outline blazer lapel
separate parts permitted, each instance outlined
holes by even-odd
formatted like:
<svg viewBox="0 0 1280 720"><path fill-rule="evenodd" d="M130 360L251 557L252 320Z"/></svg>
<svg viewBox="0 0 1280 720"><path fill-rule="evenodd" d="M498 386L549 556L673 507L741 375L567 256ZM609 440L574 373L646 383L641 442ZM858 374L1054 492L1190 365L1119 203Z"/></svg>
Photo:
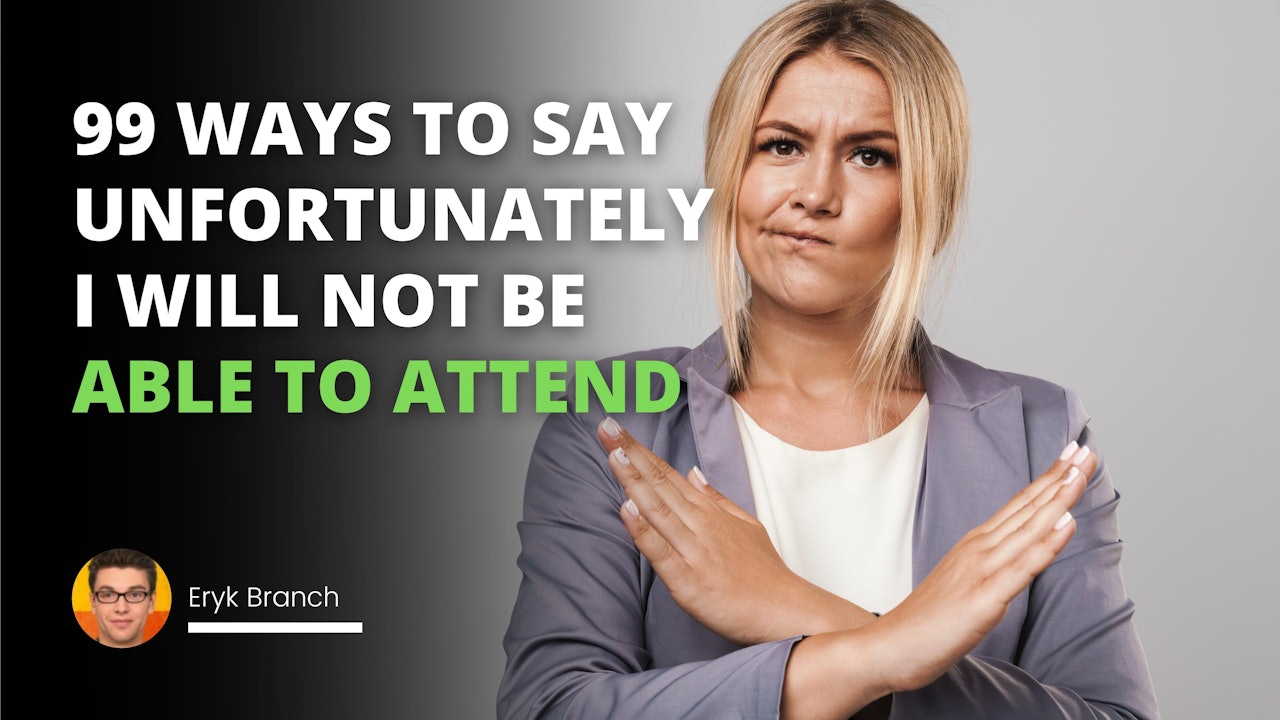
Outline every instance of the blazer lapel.
<svg viewBox="0 0 1280 720"><path fill-rule="evenodd" d="M1021 390L999 374L959 358L924 340L922 344L922 368L926 390L931 402L923 477L919 494L913 540L913 583L918 585L964 534L996 512L1030 479Z"/></svg>
<svg viewBox="0 0 1280 720"><path fill-rule="evenodd" d="M690 417L700 466L712 486L750 514L755 515L755 507L740 436L730 396L724 391L728 384L728 369L721 333L716 331L677 364L678 371L686 381Z"/></svg>

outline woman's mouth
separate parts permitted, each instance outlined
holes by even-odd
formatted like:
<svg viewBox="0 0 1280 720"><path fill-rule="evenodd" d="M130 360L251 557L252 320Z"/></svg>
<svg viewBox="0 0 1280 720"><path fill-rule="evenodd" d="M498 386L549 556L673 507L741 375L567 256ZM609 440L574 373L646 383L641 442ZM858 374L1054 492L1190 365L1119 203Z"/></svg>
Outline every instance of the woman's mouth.
<svg viewBox="0 0 1280 720"><path fill-rule="evenodd" d="M791 242L802 247L809 247L822 245L831 246L830 242L821 236L809 233L793 231L771 230L772 233L786 238Z"/></svg>

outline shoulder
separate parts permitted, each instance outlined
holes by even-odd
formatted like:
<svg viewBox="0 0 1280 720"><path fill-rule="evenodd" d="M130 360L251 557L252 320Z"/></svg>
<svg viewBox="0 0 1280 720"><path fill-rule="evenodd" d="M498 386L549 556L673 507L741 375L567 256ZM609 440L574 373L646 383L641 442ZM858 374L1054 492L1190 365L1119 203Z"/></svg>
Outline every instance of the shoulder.
<svg viewBox="0 0 1280 720"><path fill-rule="evenodd" d="M538 449L560 452L562 442L580 443L584 438L594 440L596 426L607 416L614 417L639 439L647 440L664 417L681 414L685 404L684 371L685 360L695 351L687 347L666 346L604 357L596 360L570 363L564 389L565 411L547 414L538 443Z"/></svg>
<svg viewBox="0 0 1280 720"><path fill-rule="evenodd" d="M575 376L585 370L614 385L624 382L627 388L634 388L637 380L650 384L655 392L663 391L668 382L678 382L681 377L680 364L691 352L690 348L678 346L667 346L605 357L597 360L577 363L569 368ZM598 404L599 397L594 395L591 399L593 405Z"/></svg>
<svg viewBox="0 0 1280 720"><path fill-rule="evenodd" d="M921 362L927 388L933 402L972 408L980 406L1014 390L1021 394L1024 407L1031 411L1038 411L1083 414L1083 408L1076 393L1070 389L1045 379L1021 373L989 368L959 356L938 346L927 343L921 352Z"/></svg>
<svg viewBox="0 0 1280 720"><path fill-rule="evenodd" d="M1020 408L1029 451L1033 458L1054 455L1069 442L1080 437L1090 418L1080 397L1071 389L1045 379L1021 373L987 368L934 345L926 345L921 356L927 391L933 404L952 405L981 413L993 411L995 407ZM1016 405L1009 402L1015 396L1019 399Z"/></svg>
<svg viewBox="0 0 1280 720"><path fill-rule="evenodd" d="M631 352L573 364L569 369L571 374L568 390L574 393L588 391L581 403L575 403L579 414L597 415L600 420L605 414L618 415L635 412L650 400L681 391L680 387L668 388L672 385L681 386L683 377L681 367L691 351L688 347L668 346ZM575 382L578 376L585 373L600 381L594 384L589 381ZM650 402L649 412L655 412Z"/></svg>
<svg viewBox="0 0 1280 720"><path fill-rule="evenodd" d="M612 415L621 422L625 417L638 425L633 434L640 439L644 427L651 426L654 431L676 419L686 418L690 382L707 391L723 393L728 381L728 371L721 331L717 329L695 347L666 346L611 356L579 365L578 374L585 370L600 380L599 387L626 388L628 402L608 401L598 393L591 393L579 407L579 413L589 423L602 421L605 415ZM572 380L567 384L570 392L586 387L587 383Z"/></svg>
<svg viewBox="0 0 1280 720"><path fill-rule="evenodd" d="M649 349L569 364L570 375L564 383L564 410L547 413L533 446L526 480L525 501L525 520L562 518L566 514L580 514L591 508L590 517L610 517L626 498L613 477L597 435L597 427L608 415L623 425L631 435L664 457L669 457L678 438L689 436L687 391L677 368L690 349L675 346ZM621 538L626 538L624 527L609 520L609 527ZM643 398L651 403L646 410Z"/></svg>

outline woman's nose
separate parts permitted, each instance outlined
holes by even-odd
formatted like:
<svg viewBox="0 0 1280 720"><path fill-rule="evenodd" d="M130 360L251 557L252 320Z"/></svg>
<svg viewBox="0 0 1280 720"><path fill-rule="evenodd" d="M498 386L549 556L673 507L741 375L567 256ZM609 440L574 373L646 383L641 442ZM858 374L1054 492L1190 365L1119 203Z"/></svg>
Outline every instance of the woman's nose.
<svg viewBox="0 0 1280 720"><path fill-rule="evenodd" d="M815 156L797 168L796 183L792 196L792 208L802 209L809 214L828 215L838 215L841 210L843 187L843 169L837 161Z"/></svg>

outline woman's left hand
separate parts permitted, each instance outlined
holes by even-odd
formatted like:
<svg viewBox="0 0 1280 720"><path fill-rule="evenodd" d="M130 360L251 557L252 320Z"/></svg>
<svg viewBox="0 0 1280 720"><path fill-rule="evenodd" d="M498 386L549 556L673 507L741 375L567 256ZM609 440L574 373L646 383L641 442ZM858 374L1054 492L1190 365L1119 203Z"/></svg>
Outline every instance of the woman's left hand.
<svg viewBox="0 0 1280 720"><path fill-rule="evenodd" d="M875 615L799 577L786 566L761 523L707 483L699 468L694 467L686 478L628 434L609 417L598 428L598 437L608 453L608 463L630 500L620 509L620 516L640 552L646 556L681 608L712 630L741 646L856 627L874 619Z"/></svg>

